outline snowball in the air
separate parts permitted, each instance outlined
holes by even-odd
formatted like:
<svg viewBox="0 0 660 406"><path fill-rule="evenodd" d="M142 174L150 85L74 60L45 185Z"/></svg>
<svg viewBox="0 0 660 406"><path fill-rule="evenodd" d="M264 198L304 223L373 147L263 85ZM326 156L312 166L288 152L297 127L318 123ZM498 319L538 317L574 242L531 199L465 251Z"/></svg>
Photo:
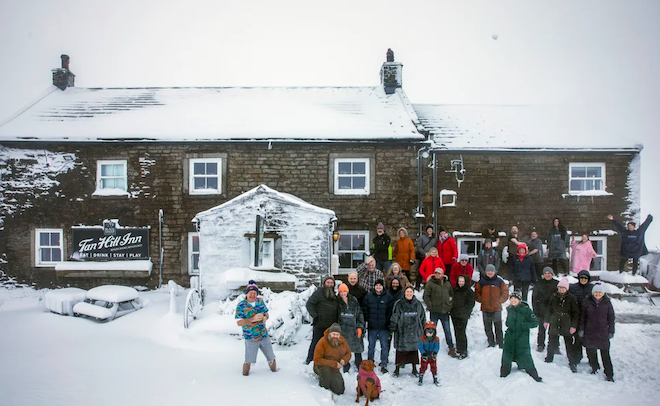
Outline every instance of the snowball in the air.
<svg viewBox="0 0 660 406"><path fill-rule="evenodd" d="M498 39L498 34L493 34L492 37L495 41L496 40Z"/></svg>

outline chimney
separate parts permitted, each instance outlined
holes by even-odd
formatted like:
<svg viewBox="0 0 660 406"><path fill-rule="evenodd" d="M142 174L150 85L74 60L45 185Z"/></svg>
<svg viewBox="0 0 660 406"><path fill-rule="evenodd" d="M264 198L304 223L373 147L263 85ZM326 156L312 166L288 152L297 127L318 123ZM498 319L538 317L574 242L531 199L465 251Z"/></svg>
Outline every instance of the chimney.
<svg viewBox="0 0 660 406"><path fill-rule="evenodd" d="M70 59L68 55L63 54L61 57L61 68L53 69L52 70L53 85L57 87L62 90L64 90L68 87L74 87L75 76L69 69L69 63Z"/></svg>
<svg viewBox="0 0 660 406"><path fill-rule="evenodd" d="M402 63L394 62L394 54L392 50L388 49L385 62L383 64L380 71L381 83L383 86L386 94L393 94L397 88L402 88Z"/></svg>

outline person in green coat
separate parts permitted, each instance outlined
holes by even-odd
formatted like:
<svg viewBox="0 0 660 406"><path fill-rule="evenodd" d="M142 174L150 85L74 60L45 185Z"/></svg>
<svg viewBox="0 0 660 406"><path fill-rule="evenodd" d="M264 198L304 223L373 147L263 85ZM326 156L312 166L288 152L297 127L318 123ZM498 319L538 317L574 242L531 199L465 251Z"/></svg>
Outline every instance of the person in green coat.
<svg viewBox="0 0 660 406"><path fill-rule="evenodd" d="M529 308L528 304L522 301L522 293L519 291L514 291L510 296L510 305L507 309L506 329L501 365L500 376L504 378L510 374L512 363L515 360L519 368L526 371L535 381L541 382L542 378L538 376L531 354L529 330L538 326L538 321L532 310Z"/></svg>

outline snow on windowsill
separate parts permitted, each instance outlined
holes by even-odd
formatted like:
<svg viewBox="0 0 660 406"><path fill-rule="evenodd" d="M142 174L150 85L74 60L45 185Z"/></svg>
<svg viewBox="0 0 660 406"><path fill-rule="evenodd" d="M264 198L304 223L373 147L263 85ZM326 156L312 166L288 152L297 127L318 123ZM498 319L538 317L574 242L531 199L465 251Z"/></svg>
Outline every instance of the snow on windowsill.
<svg viewBox="0 0 660 406"><path fill-rule="evenodd" d="M483 233L469 232L456 231L452 234L454 238L455 237L481 237Z"/></svg>
<svg viewBox="0 0 660 406"><path fill-rule="evenodd" d="M126 191L122 189L116 188L108 188L106 189L98 189L93 192L92 196L125 196L127 197L131 195Z"/></svg>
<svg viewBox="0 0 660 406"><path fill-rule="evenodd" d="M567 194L562 194L563 199L564 198L572 196L580 197L583 196L610 196L614 194L603 190L590 190L588 191L571 192Z"/></svg>

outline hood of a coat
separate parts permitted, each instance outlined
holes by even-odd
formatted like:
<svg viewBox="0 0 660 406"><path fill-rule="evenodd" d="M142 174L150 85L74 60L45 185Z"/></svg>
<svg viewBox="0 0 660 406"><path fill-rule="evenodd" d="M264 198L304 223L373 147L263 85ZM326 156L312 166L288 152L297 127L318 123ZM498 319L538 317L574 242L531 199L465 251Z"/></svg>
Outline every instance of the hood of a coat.
<svg viewBox="0 0 660 406"><path fill-rule="evenodd" d="M590 279L588 280L591 281L591 279L589 271L585 270L581 270L577 276L579 280L580 276L586 276Z"/></svg>

